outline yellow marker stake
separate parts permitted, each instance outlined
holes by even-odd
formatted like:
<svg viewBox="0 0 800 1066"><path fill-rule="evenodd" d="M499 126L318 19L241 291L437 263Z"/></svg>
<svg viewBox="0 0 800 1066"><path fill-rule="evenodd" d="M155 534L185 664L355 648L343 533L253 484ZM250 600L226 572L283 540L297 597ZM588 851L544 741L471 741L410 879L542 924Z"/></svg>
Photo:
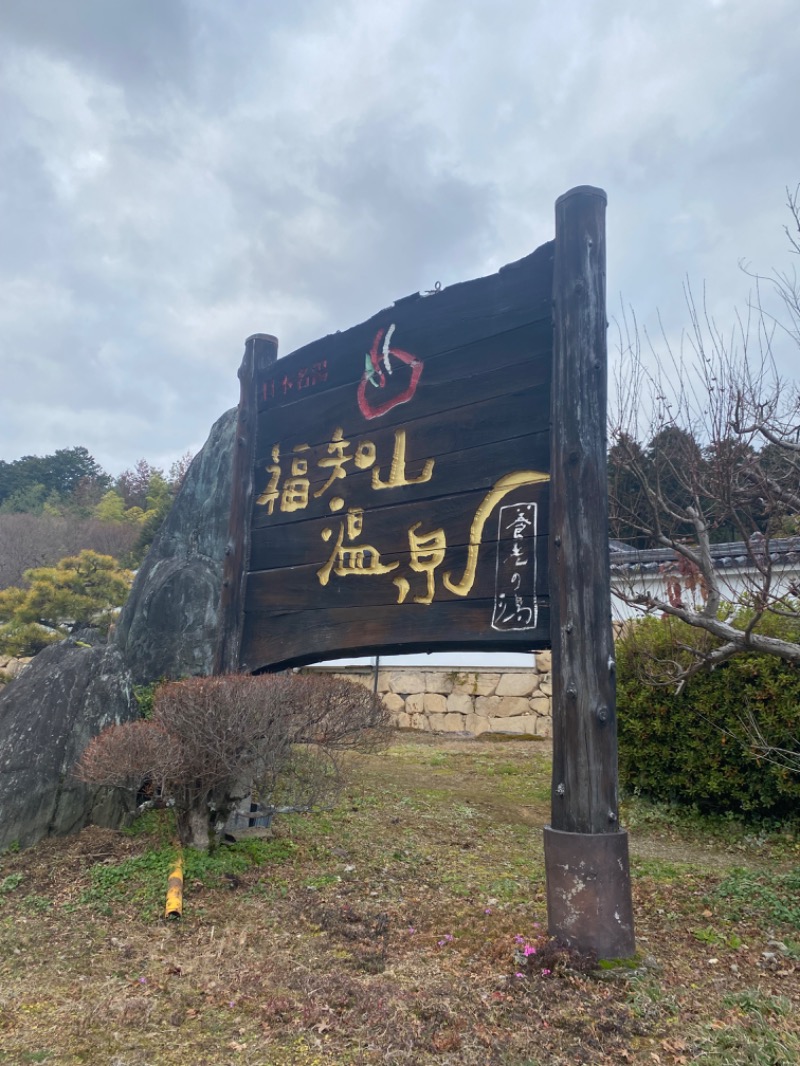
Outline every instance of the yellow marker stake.
<svg viewBox="0 0 800 1066"><path fill-rule="evenodd" d="M180 852L174 867L169 875L165 911L165 918L180 918L182 914L183 872L183 856Z"/></svg>

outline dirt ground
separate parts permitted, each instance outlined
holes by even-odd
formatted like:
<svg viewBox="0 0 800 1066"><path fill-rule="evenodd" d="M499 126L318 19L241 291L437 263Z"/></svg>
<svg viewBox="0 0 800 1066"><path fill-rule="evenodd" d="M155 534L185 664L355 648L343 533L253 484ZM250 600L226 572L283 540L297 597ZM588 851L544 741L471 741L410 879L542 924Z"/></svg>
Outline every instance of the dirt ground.
<svg viewBox="0 0 800 1066"><path fill-rule="evenodd" d="M601 966L563 950L547 936L541 829L549 816L549 749L541 743L512 740L502 743L400 733L386 753L352 758L351 784L336 810L278 821L272 837L224 847L214 856L186 855L184 914L178 922L163 919L166 876L176 853L167 819L152 813L133 834L97 829L0 856L0 1063L109 1064L116 1066L232 1064L307 1066L384 1063L518 1066L637 1063L778 1066L800 1063L800 851L795 833L687 818L635 801L623 807L630 833L638 957L625 964Z"/></svg>

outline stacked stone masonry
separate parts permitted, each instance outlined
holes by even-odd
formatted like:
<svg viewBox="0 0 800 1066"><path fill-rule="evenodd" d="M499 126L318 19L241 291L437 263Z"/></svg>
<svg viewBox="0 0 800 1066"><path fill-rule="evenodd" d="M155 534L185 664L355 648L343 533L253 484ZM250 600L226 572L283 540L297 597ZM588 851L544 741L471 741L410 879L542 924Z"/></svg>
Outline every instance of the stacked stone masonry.
<svg viewBox="0 0 800 1066"><path fill-rule="evenodd" d="M398 727L429 731L479 735L483 733L509 733L552 737L550 651L537 653L534 668L517 667L498 670L430 669L406 666L379 669L378 690ZM335 672L370 687L374 686L374 674L360 666Z"/></svg>

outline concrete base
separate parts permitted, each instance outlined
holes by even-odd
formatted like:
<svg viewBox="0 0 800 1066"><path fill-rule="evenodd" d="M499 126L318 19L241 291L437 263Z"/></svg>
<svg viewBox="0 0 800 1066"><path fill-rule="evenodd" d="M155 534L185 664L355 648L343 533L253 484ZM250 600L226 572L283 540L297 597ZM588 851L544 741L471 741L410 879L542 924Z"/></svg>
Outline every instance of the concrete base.
<svg viewBox="0 0 800 1066"><path fill-rule="evenodd" d="M578 950L595 952L600 959L629 958L635 954L635 950L627 833L623 830L606 834L584 834L559 831L546 826L544 830L544 847L547 884L548 924L550 935L557 937Z"/></svg>

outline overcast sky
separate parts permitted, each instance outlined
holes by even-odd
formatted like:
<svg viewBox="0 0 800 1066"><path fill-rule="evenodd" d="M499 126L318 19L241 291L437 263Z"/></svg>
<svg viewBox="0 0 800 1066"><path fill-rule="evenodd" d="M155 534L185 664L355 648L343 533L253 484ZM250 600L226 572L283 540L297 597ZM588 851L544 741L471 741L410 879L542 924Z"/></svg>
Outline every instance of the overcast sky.
<svg viewBox="0 0 800 1066"><path fill-rule="evenodd" d="M671 332L683 323L682 281L707 285L713 310L722 320L748 296L740 259L763 271L786 264L784 189L800 181L800 23L792 0L389 0L1 0L0 31L0 459L83 445L113 474L143 457L160 465L201 446L213 421L239 398L236 374L247 334L276 333L283 354L323 334L355 324L404 294L489 273L551 238L555 197L577 184L599 185L608 192L609 307L613 314L620 295L651 325L659 307Z"/></svg>

